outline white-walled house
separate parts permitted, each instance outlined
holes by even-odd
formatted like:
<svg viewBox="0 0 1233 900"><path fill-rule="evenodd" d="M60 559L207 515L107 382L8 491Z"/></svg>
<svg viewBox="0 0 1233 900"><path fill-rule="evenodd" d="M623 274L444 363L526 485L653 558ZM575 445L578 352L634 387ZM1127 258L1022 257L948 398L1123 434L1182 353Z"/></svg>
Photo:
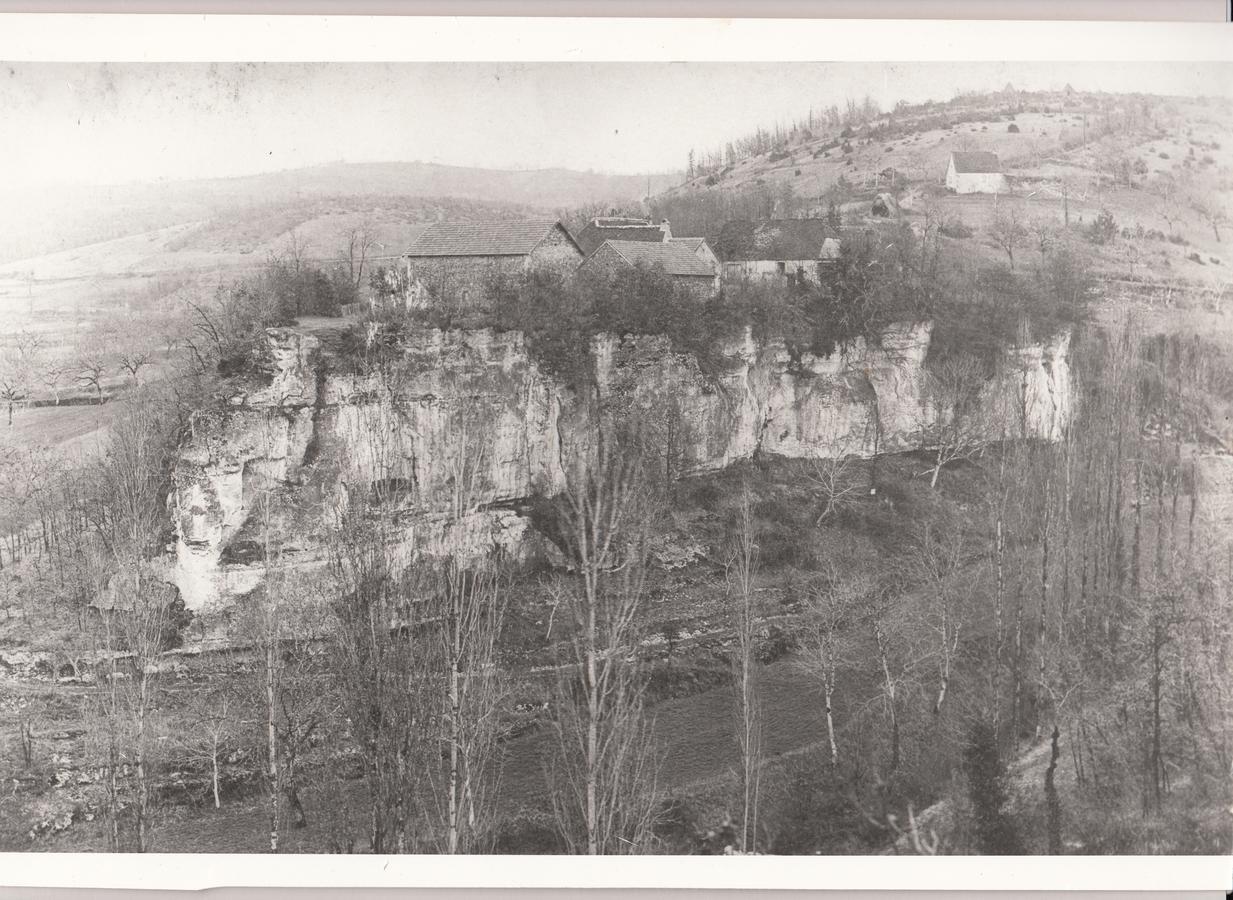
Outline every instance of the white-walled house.
<svg viewBox="0 0 1233 900"><path fill-rule="evenodd" d="M1002 173L1000 163L996 154L988 151L974 151L966 152L956 151L951 153L945 179L947 188L959 194L978 193L1006 193L1009 186L1006 176Z"/></svg>

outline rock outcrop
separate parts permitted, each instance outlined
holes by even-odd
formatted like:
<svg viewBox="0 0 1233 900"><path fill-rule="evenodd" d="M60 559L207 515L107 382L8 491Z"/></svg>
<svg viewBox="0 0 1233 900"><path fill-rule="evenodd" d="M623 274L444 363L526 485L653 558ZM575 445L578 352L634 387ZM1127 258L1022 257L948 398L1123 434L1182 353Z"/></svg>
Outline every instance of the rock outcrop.
<svg viewBox="0 0 1233 900"><path fill-rule="evenodd" d="M928 324L892 328L875 343L858 340L829 356L793 355L780 343L760 344L749 337L727 348L717 369L703 373L694 357L674 352L664 337L601 337L594 342L595 390L582 398L540 370L518 332L424 330L404 340L392 364L373 375L338 371L313 336L291 329L269 329L266 383L234 395L226 405L199 413L179 458L171 505L176 527L175 580L189 608L200 609L238 597L260 584L271 540L288 566L313 567L324 563L323 521L348 492L398 484L413 500L399 517L400 546L405 554L486 553L498 546L515 555L535 552L536 534L518 508L527 499L560 491L570 466L589 447L600 417L632 412L674 446L684 472L714 470L761 453L795 457L868 456L920 447L955 413L937 402L924 366L931 336ZM1072 412L1066 337L1025 350L982 388L965 415L993 439L1003 435L1055 440ZM464 477L480 498L479 508L460 518L451 512L455 490Z"/></svg>

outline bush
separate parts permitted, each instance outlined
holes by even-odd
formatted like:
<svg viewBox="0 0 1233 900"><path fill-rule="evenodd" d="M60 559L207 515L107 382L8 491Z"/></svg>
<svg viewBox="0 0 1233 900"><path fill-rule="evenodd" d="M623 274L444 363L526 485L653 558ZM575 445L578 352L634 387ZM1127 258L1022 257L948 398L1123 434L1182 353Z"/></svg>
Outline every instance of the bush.
<svg viewBox="0 0 1233 900"><path fill-rule="evenodd" d="M1020 133L1020 129L1016 124L1012 122L1007 129L1008 133Z"/></svg>
<svg viewBox="0 0 1233 900"><path fill-rule="evenodd" d="M951 216L944 221L939 228L940 233L948 237L956 239L964 239L969 238L974 234L974 230L957 217Z"/></svg>
<svg viewBox="0 0 1233 900"><path fill-rule="evenodd" d="M1102 209L1095 219L1089 226L1087 232L1088 239L1093 243L1103 245L1108 243L1118 236L1118 226L1112 214L1107 209Z"/></svg>
<svg viewBox="0 0 1233 900"><path fill-rule="evenodd" d="M1185 258L1200 265L1205 265L1200 255L1196 252L1192 252Z"/></svg>

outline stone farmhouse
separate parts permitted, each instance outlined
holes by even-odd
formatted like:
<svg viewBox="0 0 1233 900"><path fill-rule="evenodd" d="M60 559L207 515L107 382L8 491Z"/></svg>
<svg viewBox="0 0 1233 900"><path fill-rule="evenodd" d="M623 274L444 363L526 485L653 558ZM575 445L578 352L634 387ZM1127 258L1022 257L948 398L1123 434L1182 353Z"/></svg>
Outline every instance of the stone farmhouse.
<svg viewBox="0 0 1233 900"><path fill-rule="evenodd" d="M701 260L712 267L713 271L719 273L720 261L704 238L698 237L673 237L669 220L663 219L657 226L647 219L618 217L593 218L577 236L578 244L589 257L606 241L633 241L653 243L677 243L687 247Z"/></svg>
<svg viewBox="0 0 1233 900"><path fill-rule="evenodd" d="M819 285L824 270L838 258L841 244L839 233L823 219L771 219L754 226L749 223L732 223L733 229L725 229L725 243L730 250L723 264L723 277L730 280L751 279L794 279Z"/></svg>
<svg viewBox="0 0 1233 900"><path fill-rule="evenodd" d="M453 304L461 308L481 303L490 278L497 275L517 275L543 266L569 275L583 261L584 253L559 220L539 220L468 223L439 223L430 227L408 248L403 257L408 288L407 305L421 307L433 302Z"/></svg>
<svg viewBox="0 0 1233 900"><path fill-rule="evenodd" d="M974 151L966 152L956 151L951 153L945 178L946 187L958 194L981 193L1005 193L1008 189L1008 180L1001 170L999 159L995 153L987 151Z"/></svg>
<svg viewBox="0 0 1233 900"><path fill-rule="evenodd" d="M654 242L667 242L672 237L670 224L666 218L656 225L647 219L630 217L614 217L593 217L577 235L577 242L587 256L592 255L606 240Z"/></svg>
<svg viewBox="0 0 1233 900"><path fill-rule="evenodd" d="M644 241L607 240L579 266L579 273L612 271L623 266L659 267L678 284L684 287L697 297L704 298L714 295L719 289L719 273L717 267L698 255L697 248L682 240L654 242Z"/></svg>

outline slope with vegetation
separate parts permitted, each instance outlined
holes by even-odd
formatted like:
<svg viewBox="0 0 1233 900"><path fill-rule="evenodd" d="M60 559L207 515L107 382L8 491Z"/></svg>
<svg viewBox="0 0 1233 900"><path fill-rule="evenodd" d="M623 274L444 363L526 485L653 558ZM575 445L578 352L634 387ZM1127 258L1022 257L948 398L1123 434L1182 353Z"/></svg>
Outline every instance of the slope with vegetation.
<svg viewBox="0 0 1233 900"><path fill-rule="evenodd" d="M1036 199L932 197L928 185L891 175L906 221L869 227L858 196L834 203L845 224L855 215L869 240L850 240L824 285L729 289L702 312L674 293L661 273L634 269L610 281L572 282L539 277L493 283L488 310L374 311L361 322L334 315L356 271L279 263L248 281L190 293L192 315L160 378L139 379L108 403L108 435L92 458L21 448L2 458L7 516L29 525L3 554L0 702L13 725L0 736L0 760L16 789L2 800L5 848L259 851L1228 853L1232 716L1227 670L1231 594L1228 501L1212 472L1228 457L1233 355L1212 246L1223 220L1185 211L1162 240L1136 229L1132 201L1158 186L1158 168L1100 179L1100 202L1064 178L1092 147L1081 136L1062 162L1041 161L1042 178L1064 187L1043 240L1010 215ZM1058 441L974 441L955 429L915 448L866 460L759 457L719 471L690 475L670 459L671 420L614 405L592 453L523 509L545 548L536 566L445 556L409 566L394 549L421 487L410 477L339 486L325 447L306 448L307 472L293 484L267 469L239 479L251 522L235 552L262 577L240 602L210 622L168 591L163 551L174 536L164 510L176 457L200 408L233 409L269 381L265 328L297 319L356 382L398 372L401 340L439 327L520 330L538 364L587 393L591 336L660 334L708 370L719 342L747 328L803 357L872 338L888 321L933 321L929 374L958 401L1018 347L1072 329L1078 412ZM459 402L436 450L451 465L448 500L455 520L487 512L476 422ZM678 233L689 217L740 211L742 185L720 197L740 167L779 165L753 141L732 171L660 198ZM992 128L987 98L964 98L943 110L916 110L918 126ZM852 123L851 156L869 163L921 141L923 132L871 132ZM325 569L302 568L302 546L279 536L306 514L324 521ZM406 460L393 428L370 428L367 460L392 472ZM1021 141L1061 113L1048 104L1013 112ZM1169 110L1202 106L1161 99L1122 133L1169 123ZM1083 97L1064 128L1069 141L1098 110L1100 98ZM1227 143L1205 132L1198 112L1188 142ZM826 168L836 147L809 151Z"/></svg>

